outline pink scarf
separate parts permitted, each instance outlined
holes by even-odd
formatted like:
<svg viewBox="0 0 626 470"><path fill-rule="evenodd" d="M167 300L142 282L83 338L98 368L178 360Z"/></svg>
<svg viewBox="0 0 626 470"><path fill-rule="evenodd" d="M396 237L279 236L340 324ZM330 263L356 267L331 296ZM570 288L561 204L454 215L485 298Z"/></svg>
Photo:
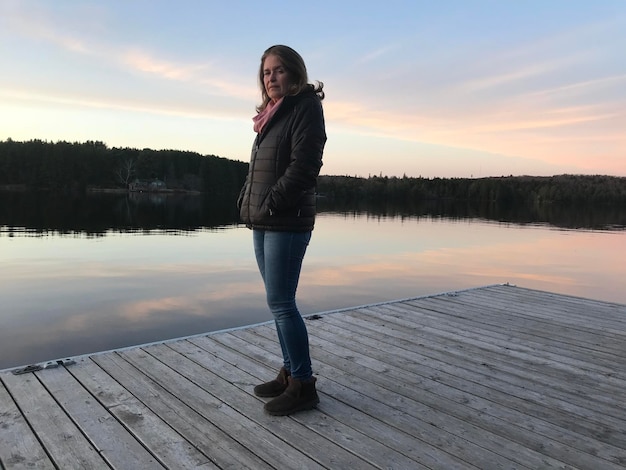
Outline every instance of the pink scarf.
<svg viewBox="0 0 626 470"><path fill-rule="evenodd" d="M277 102L270 101L262 111L252 118L254 123L253 127L255 132L261 133L263 129L267 123L276 112L282 102L283 98L280 98Z"/></svg>

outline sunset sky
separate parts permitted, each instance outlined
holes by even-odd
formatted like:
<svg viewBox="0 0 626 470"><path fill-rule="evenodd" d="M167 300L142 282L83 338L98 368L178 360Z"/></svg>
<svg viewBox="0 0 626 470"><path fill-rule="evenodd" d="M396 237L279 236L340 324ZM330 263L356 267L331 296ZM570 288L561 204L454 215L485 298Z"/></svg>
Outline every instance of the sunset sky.
<svg viewBox="0 0 626 470"><path fill-rule="evenodd" d="M322 174L445 177L474 177L507 175L602 174L626 176L626 0L451 0L274 2L187 0L0 0L0 140L103 141L110 147L188 150L247 162L254 134L251 119L260 98L256 77L261 54L270 44L287 44L299 51L306 61L310 80L324 81L326 96L324 103L328 137Z"/></svg>

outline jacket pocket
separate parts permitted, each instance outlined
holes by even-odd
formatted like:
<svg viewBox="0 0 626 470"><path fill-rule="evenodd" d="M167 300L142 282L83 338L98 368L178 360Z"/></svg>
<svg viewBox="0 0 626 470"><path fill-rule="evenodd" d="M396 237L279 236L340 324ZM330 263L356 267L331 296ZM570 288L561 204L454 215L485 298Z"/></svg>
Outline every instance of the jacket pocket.
<svg viewBox="0 0 626 470"><path fill-rule="evenodd" d="M260 217L269 215L273 215L272 201L271 196L272 190L272 186L266 188L262 197L260 200L260 203L257 209Z"/></svg>

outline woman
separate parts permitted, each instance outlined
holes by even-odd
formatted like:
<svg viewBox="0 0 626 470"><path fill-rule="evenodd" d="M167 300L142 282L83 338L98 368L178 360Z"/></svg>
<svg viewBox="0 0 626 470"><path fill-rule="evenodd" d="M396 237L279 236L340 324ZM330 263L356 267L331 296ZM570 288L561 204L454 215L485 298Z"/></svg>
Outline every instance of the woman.
<svg viewBox="0 0 626 470"><path fill-rule="evenodd" d="M296 305L295 297L303 259L315 222L315 192L316 182L322 163L322 154L326 139L325 127L321 101L324 97L323 83L309 84L306 68L302 57L288 46L276 45L266 50L261 59L259 74L262 102L257 108L258 113L253 119L257 136L254 142L248 174L238 200L241 219L252 230L255 255L265 286L267 302L274 318L283 358L283 364L276 379L256 386L253 393L261 397L274 397L263 407L270 415L287 415L299 411L314 408L319 402L311 367L307 329Z"/></svg>

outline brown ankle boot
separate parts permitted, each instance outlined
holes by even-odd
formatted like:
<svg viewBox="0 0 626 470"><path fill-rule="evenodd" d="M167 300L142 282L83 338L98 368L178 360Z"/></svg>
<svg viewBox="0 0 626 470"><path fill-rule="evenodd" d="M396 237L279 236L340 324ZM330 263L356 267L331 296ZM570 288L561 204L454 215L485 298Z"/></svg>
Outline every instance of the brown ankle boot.
<svg viewBox="0 0 626 470"><path fill-rule="evenodd" d="M319 402L319 398L315 386L316 379L313 377L307 381L301 381L288 376L288 382L289 384L284 393L265 404L264 409L268 414L276 416L285 416L299 411L308 410L316 407Z"/></svg>
<svg viewBox="0 0 626 470"><path fill-rule="evenodd" d="M256 386L254 388L254 394L259 397L276 397L280 395L287 389L288 383L288 377L290 377L290 372L283 367L282 366L276 379L270 381Z"/></svg>

